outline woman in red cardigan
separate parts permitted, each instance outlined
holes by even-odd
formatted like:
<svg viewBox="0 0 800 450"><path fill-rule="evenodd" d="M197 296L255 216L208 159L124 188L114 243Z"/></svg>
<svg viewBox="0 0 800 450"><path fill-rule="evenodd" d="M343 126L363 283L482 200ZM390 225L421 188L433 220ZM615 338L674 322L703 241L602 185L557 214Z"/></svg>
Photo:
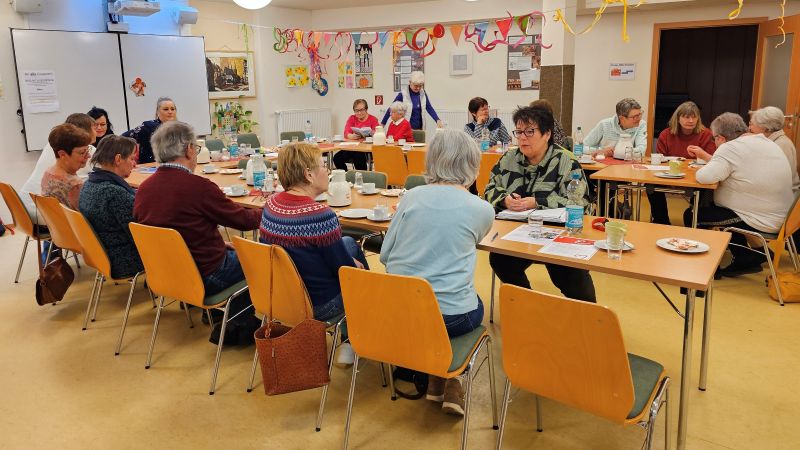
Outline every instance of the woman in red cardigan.
<svg viewBox="0 0 800 450"><path fill-rule="evenodd" d="M700 147L709 154L713 154L716 148L712 134L703 124L698 106L693 101L687 101L678 106L669 122L669 127L660 133L657 141L656 152L668 156L673 156L693 159L692 155L687 152L687 148L691 146ZM652 223L670 224L665 193L661 192L652 192L648 197L651 207Z"/></svg>
<svg viewBox="0 0 800 450"><path fill-rule="evenodd" d="M389 125L386 134L387 137L392 136L396 142L403 138L408 142L414 142L414 139L412 129L409 123L405 118L407 107L403 102L396 101L391 104L390 109L391 113Z"/></svg>

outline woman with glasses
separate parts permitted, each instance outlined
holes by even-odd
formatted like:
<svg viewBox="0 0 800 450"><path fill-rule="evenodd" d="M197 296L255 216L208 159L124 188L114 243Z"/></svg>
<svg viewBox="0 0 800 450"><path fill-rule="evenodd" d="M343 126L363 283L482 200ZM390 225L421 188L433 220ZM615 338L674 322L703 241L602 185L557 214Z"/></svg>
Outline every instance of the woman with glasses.
<svg viewBox="0 0 800 450"><path fill-rule="evenodd" d="M489 141L491 145L500 142L505 144L511 142L511 138L501 119L497 118L493 118L489 116L489 105L486 99L479 97L472 98L468 105L468 110L472 118L471 122L465 125L464 131L477 140L481 140L486 129L489 133Z"/></svg>
<svg viewBox="0 0 800 450"><path fill-rule="evenodd" d="M101 139L109 135L114 135L113 127L111 122L105 109L93 106L87 114L95 120L93 128L96 138L95 146L98 146Z"/></svg>
<svg viewBox="0 0 800 450"><path fill-rule="evenodd" d="M607 156L613 156L615 147L620 138L620 134L625 133L631 136L636 151L644 155L647 145L647 127L646 122L642 120L643 114L642 108L638 102L630 97L617 102L615 116L601 120L584 139L584 148L592 153L598 153Z"/></svg>
<svg viewBox="0 0 800 450"><path fill-rule="evenodd" d="M442 128L443 125L430 101L424 88L424 73L420 71L413 71L410 76L409 85L402 88L401 92L397 94L393 102L402 102L406 104L406 112L405 117L409 122L413 130L425 130L424 121L423 110L427 111L430 116L435 120L438 128ZM391 110L387 110L381 122L385 126L389 118Z"/></svg>
<svg viewBox="0 0 800 450"><path fill-rule="evenodd" d="M580 189L583 193L581 202L584 207L589 205L587 182L579 164L569 151L554 146L552 136L554 119L549 112L541 108L523 107L513 113L514 133L520 148L507 151L492 170L485 192L485 198L498 212L505 209L517 211L566 207L568 199L567 188L574 170L582 174L579 180ZM553 283L567 298L595 302L595 291L589 271L550 264L544 264ZM489 257L491 267L502 281L526 288L532 288L524 272L534 261L493 253Z"/></svg>
<svg viewBox="0 0 800 450"><path fill-rule="evenodd" d="M348 140L362 140L366 137L371 136L379 123L376 117L368 113L368 105L366 99L356 99L353 104L353 113L348 119L344 128L344 137ZM352 163L355 169L362 170L367 170L367 154L363 152L349 151L344 151L340 150L335 155L333 159L335 167L343 170L347 170L346 163Z"/></svg>

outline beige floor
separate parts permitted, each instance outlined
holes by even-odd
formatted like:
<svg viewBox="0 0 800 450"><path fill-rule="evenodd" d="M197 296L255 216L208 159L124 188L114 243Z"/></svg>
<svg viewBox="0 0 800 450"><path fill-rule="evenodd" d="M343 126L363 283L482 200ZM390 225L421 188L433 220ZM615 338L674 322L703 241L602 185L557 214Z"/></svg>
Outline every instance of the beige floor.
<svg viewBox="0 0 800 450"><path fill-rule="evenodd" d="M36 270L31 250L18 285L12 282L23 240L19 235L0 239L0 348L0 385L4 386L0 401L0 448L322 448L335 449L341 444L350 371L335 368L322 432L313 429L320 389L270 398L261 391L244 392L253 349L231 348L224 350L217 394L209 397L207 390L215 347L207 341L208 331L195 312L196 328L188 329L182 312L174 304L163 316L152 369L145 371L143 366L154 313L142 289L137 292L122 355L112 356L128 286L106 286L97 319L84 333L80 329L93 274L88 268L76 270L77 280L61 305L38 307L33 297ZM697 390L702 303L698 303L688 449L800 448L800 395L794 385L800 365L796 342L800 342L800 305L779 306L767 297L762 274L718 281L713 312L709 388L705 393ZM461 422L425 400L390 402L388 389L381 389L377 364L366 363L359 375L350 448L458 448ZM683 323L649 283L593 274L600 302L618 312L629 351L661 361L678 387ZM508 448L576 449L639 449L644 432L636 427L625 428L545 399L545 432L535 432L533 396L516 390L511 404L504 445ZM484 366L477 378L469 438L470 448L492 448L495 439L489 406L488 370ZM478 292L488 302L490 281L487 254L480 252L476 281ZM543 267L533 267L529 272L536 288L554 293ZM499 350L501 321L489 326ZM656 448L663 448L663 421L659 419ZM671 432L675 441L678 408L672 407ZM501 369L498 373L498 396L504 379ZM677 298L677 288L666 287L668 293ZM677 406L676 387L670 395ZM503 363L497 351L498 369Z"/></svg>

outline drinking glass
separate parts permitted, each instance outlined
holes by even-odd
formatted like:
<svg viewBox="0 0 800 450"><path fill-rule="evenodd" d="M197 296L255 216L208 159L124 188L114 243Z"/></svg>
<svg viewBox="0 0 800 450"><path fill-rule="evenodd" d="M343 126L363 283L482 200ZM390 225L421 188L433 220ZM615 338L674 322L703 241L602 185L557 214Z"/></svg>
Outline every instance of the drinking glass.
<svg viewBox="0 0 800 450"><path fill-rule="evenodd" d="M388 204L385 198L379 197L376 201L376 203L373 209L373 215L376 220L382 220L387 218L389 213L389 209Z"/></svg>
<svg viewBox="0 0 800 450"><path fill-rule="evenodd" d="M360 171L355 173L354 182L354 186L357 190L358 189L362 188L363 184L363 175Z"/></svg>
<svg viewBox="0 0 800 450"><path fill-rule="evenodd" d="M542 236L543 226L544 221L542 215L535 214L536 212L535 210L528 215L528 222L530 229L529 236L537 239Z"/></svg>
<svg viewBox="0 0 800 450"><path fill-rule="evenodd" d="M608 258L614 260L620 260L622 257L622 252L625 245L624 239L628 228L622 223L616 222L607 222L605 225L607 250Z"/></svg>

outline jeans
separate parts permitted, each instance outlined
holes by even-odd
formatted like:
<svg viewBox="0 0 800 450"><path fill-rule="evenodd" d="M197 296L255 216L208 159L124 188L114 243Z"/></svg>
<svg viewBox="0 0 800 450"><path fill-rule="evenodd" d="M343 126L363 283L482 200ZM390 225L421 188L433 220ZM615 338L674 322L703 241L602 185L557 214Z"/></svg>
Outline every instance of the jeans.
<svg viewBox="0 0 800 450"><path fill-rule="evenodd" d="M235 251L231 249L227 249L224 259L220 266L213 272L206 276L202 277L205 289L206 296L216 294L245 279L238 257ZM229 318L231 318L252 305L248 290L231 301ZM246 324L247 318L253 314L243 313L230 322L239 325Z"/></svg>
<svg viewBox="0 0 800 450"><path fill-rule="evenodd" d="M552 264L544 264L553 283L562 293L567 298L592 302L596 302L595 288L589 271ZM501 281L507 283L529 289L532 287L524 271L535 261L495 253L491 253L489 257L490 265Z"/></svg>
<svg viewBox="0 0 800 450"><path fill-rule="evenodd" d="M730 227L735 227L756 232L760 231L745 223L735 212L729 209L712 204L712 205L698 208L697 228L712 228L717 227L721 228ZM747 240L744 235L737 233L732 233L730 243L728 248L731 252L733 256L733 263L738 267L752 267L766 262L766 257L745 248L730 244L738 244L748 248ZM692 223L692 208L688 208L684 213L684 220L685 226L690 227Z"/></svg>
<svg viewBox="0 0 800 450"><path fill-rule="evenodd" d="M466 334L472 331L482 324L484 312L484 308L482 300L478 296L478 305L476 309L467 313L454 315L442 315L446 328L449 337L452 338Z"/></svg>
<svg viewBox="0 0 800 450"><path fill-rule="evenodd" d="M312 306L315 320L326 321L345 313L341 292L338 295L327 302L320 305ZM352 237L346 236L342 238L348 254L352 257L360 262L364 265L365 270L369 270L369 266L362 250ZM342 341L347 340L347 332L346 323L341 326Z"/></svg>
<svg viewBox="0 0 800 450"><path fill-rule="evenodd" d="M337 169L347 170L346 163L351 162L356 170L367 170L367 154L363 152L349 151L339 151L334 155L333 160L334 164Z"/></svg>

